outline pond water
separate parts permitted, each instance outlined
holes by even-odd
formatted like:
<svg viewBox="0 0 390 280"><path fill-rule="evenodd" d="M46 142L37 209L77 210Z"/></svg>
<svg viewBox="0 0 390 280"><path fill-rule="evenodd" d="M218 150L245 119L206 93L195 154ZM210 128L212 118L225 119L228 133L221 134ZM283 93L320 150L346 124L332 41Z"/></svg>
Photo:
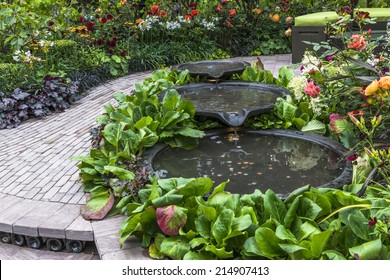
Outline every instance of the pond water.
<svg viewBox="0 0 390 280"><path fill-rule="evenodd" d="M236 133L231 131L205 137L200 140L200 145L195 149L188 151L175 148L165 148L158 153L153 161L153 168L166 174L166 177L207 177L212 178L216 185L228 179L230 180L226 190L232 192L244 194L251 193L256 189L264 191L270 188L276 193L285 194L307 184L317 187L324 185L340 176L343 172L345 161L340 160L340 154L334 150L317 143L291 137L272 135L264 135L253 133Z"/></svg>

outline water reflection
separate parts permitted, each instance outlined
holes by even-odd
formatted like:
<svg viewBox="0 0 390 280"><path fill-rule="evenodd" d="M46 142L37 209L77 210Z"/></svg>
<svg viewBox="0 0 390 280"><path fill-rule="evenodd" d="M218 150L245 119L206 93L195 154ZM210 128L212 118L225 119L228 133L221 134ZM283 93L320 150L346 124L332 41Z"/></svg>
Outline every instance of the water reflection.
<svg viewBox="0 0 390 280"><path fill-rule="evenodd" d="M318 144L299 139L287 137L253 134L244 134L228 132L227 133L204 138L197 149L189 151L168 148L161 151L156 157L153 163L155 170L167 170L167 177L210 177L217 183L230 179L227 190L240 193L251 193L255 189L265 190L270 188L279 193L290 192L299 187L307 184L318 186L325 184L333 180L341 174L342 170L338 154L329 149Z"/></svg>

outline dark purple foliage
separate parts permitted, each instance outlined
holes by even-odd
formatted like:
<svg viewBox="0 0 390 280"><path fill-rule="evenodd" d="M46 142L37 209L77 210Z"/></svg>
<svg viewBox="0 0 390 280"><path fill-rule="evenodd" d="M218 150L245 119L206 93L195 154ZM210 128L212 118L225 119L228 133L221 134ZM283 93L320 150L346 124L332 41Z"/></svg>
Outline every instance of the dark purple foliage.
<svg viewBox="0 0 390 280"><path fill-rule="evenodd" d="M57 77L45 77L43 84L40 88L36 89L34 95L28 92L20 89L15 89L10 96L0 92L0 129L17 127L21 122L31 117L42 117L50 114L56 111L62 111L69 108L70 104L80 98L79 94L78 83L74 82L67 83L66 81Z"/></svg>

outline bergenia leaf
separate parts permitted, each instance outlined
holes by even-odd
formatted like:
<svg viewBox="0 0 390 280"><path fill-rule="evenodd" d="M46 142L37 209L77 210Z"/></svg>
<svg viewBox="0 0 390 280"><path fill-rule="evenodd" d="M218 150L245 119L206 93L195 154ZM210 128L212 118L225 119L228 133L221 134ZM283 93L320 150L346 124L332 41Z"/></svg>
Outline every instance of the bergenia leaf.
<svg viewBox="0 0 390 280"><path fill-rule="evenodd" d="M157 222L159 227L163 233L169 236L174 236L178 235L180 228L184 226L187 220L187 209L174 205L168 205L170 206L161 207L156 209L156 214Z"/></svg>

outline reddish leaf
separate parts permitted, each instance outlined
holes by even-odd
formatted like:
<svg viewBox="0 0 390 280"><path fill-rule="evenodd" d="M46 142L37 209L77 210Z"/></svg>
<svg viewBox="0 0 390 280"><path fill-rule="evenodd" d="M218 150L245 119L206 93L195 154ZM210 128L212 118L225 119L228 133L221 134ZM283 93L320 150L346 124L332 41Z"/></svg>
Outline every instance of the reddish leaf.
<svg viewBox="0 0 390 280"><path fill-rule="evenodd" d="M175 205L168 205L170 206L161 207L156 209L156 216L159 227L163 233L169 236L176 236L179 232L180 228L184 226L187 220L186 209Z"/></svg>

